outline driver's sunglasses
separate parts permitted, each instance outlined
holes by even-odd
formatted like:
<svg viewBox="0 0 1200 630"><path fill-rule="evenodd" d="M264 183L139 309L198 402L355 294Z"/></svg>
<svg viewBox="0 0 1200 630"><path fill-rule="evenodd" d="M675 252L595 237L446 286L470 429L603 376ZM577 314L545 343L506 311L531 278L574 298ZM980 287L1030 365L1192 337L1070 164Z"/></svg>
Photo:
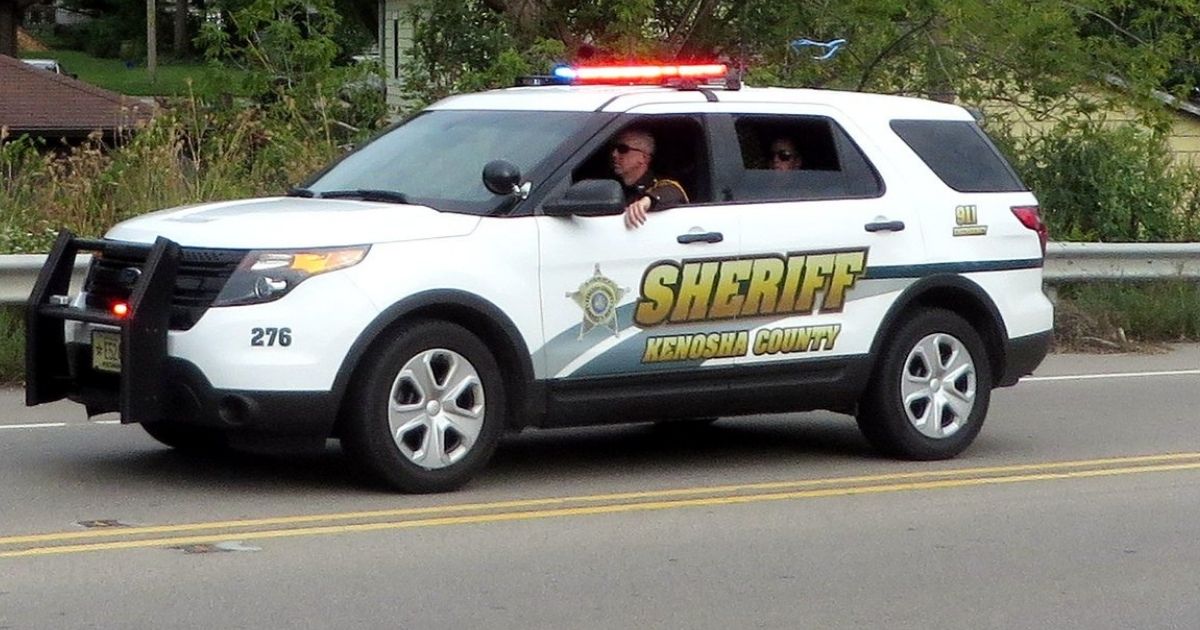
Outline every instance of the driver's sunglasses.
<svg viewBox="0 0 1200 630"><path fill-rule="evenodd" d="M634 147L624 143L615 143L610 146L610 151L615 151L620 155L625 155L631 151L639 152L648 155L647 151Z"/></svg>
<svg viewBox="0 0 1200 630"><path fill-rule="evenodd" d="M777 151L772 153L772 158L777 159L783 161L789 161L793 160L796 156L796 154L785 150Z"/></svg>

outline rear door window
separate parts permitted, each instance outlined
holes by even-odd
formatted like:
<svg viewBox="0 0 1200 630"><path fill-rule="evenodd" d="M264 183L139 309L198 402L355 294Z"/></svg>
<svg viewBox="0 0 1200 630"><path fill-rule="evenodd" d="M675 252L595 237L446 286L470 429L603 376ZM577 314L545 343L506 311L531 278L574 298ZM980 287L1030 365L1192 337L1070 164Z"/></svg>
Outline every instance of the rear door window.
<svg viewBox="0 0 1200 630"><path fill-rule="evenodd" d="M934 120L893 120L890 124L893 130L946 185L959 192L1023 192L1027 189L987 136L974 122Z"/></svg>
<svg viewBox="0 0 1200 630"><path fill-rule="evenodd" d="M870 198L881 196L884 191L883 183L877 172L854 142L834 120L823 116L759 115L743 115L735 117L734 125L741 154L742 172L733 190L733 198L738 201L767 201Z"/></svg>

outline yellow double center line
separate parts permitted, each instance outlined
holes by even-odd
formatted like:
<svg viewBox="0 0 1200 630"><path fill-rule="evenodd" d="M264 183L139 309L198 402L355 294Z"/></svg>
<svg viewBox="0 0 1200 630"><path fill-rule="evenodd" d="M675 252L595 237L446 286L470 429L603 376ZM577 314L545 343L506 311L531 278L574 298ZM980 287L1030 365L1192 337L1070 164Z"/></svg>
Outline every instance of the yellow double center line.
<svg viewBox="0 0 1200 630"><path fill-rule="evenodd" d="M761 502L969 487L1039 481L1092 478L1143 473L1200 470L1200 452L1169 454L1004 466L716 486L637 492L516 500L369 511L289 516L157 526L132 527L0 537L0 559L125 549L211 544L230 541L260 540L454 525L475 524L754 503Z"/></svg>

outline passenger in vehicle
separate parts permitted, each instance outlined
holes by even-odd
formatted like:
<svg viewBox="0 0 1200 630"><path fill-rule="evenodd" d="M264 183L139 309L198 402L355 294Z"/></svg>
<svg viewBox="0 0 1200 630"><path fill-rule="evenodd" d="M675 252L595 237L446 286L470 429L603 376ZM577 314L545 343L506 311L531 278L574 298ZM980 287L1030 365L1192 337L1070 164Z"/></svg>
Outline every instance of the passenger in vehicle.
<svg viewBox="0 0 1200 630"><path fill-rule="evenodd" d="M768 156L770 165L772 170L799 170L802 166L800 156L794 141L787 137L779 137L771 143Z"/></svg>
<svg viewBox="0 0 1200 630"><path fill-rule="evenodd" d="M643 129L623 130L609 147L611 168L623 186L627 205L624 211L624 221L627 229L636 229L645 223L648 212L661 210L688 203L688 197L681 184L673 180L657 177L650 169L656 146L653 135Z"/></svg>

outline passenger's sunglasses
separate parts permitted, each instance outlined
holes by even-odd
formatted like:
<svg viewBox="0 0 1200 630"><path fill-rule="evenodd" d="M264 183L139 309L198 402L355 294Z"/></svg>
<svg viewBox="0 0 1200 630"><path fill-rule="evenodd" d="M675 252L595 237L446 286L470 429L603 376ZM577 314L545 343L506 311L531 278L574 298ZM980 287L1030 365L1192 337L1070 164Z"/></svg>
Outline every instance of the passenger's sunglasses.
<svg viewBox="0 0 1200 630"><path fill-rule="evenodd" d="M620 155L625 155L631 151L634 151L649 155L647 151L634 147L624 143L615 143L610 146L610 151L615 151Z"/></svg>
<svg viewBox="0 0 1200 630"><path fill-rule="evenodd" d="M796 154L785 150L781 151L777 151L773 152L771 158L783 161L790 161L796 158Z"/></svg>

